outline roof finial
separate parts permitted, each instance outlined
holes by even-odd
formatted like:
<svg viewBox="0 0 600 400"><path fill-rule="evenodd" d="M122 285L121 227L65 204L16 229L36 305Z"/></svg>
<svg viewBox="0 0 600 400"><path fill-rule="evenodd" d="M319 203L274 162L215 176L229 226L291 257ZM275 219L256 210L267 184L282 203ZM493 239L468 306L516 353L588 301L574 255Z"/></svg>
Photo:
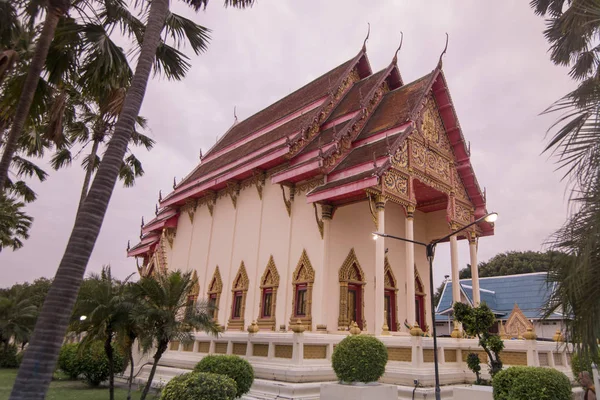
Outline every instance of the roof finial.
<svg viewBox="0 0 600 400"><path fill-rule="evenodd" d="M374 151L373 153L373 162L374 168L377 168L376 155Z"/></svg>
<svg viewBox="0 0 600 400"><path fill-rule="evenodd" d="M392 63L395 64L397 63L398 58L398 54L402 46L403 42L403 33L401 30L401 40L399 45L394 56Z"/></svg>
<svg viewBox="0 0 600 400"><path fill-rule="evenodd" d="M176 182L176 178L174 175L173 184L173 188L174 190L177 184Z"/></svg>
<svg viewBox="0 0 600 400"><path fill-rule="evenodd" d="M131 250L130 249L130 240L128 240L127 247L127 251Z"/></svg>
<svg viewBox="0 0 600 400"><path fill-rule="evenodd" d="M238 120L236 112L236 106L234 106L234 123L237 123Z"/></svg>
<svg viewBox="0 0 600 400"><path fill-rule="evenodd" d="M202 148L200 148L199 153L199 159L202 160L203 155Z"/></svg>
<svg viewBox="0 0 600 400"><path fill-rule="evenodd" d="M163 191L159 190L159 199L158 197L159 202L162 202L162 192Z"/></svg>
<svg viewBox="0 0 600 400"><path fill-rule="evenodd" d="M141 222L141 226L143 229L144 223L144 218L142 215Z"/></svg>
<svg viewBox="0 0 600 400"><path fill-rule="evenodd" d="M155 206L155 216L157 216L159 211L157 203Z"/></svg>
<svg viewBox="0 0 600 400"><path fill-rule="evenodd" d="M439 68L443 67L442 66L442 59L447 50L448 46L449 36L447 32L446 34L446 40L445 47L441 54L439 58L438 67Z"/></svg>
<svg viewBox="0 0 600 400"><path fill-rule="evenodd" d="M362 50L364 52L366 52L366 44L369 38L370 32L370 23L368 23L368 30L367 35L364 40Z"/></svg>

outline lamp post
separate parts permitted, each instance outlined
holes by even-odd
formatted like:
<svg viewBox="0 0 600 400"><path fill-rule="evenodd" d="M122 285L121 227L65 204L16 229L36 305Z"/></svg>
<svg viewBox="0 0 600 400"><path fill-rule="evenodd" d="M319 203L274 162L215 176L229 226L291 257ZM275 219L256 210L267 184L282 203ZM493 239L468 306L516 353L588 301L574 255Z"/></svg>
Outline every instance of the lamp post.
<svg viewBox="0 0 600 400"><path fill-rule="evenodd" d="M434 351L435 386L435 399L440 400L439 368L438 363L438 354L436 328L435 313L435 308L433 296L433 261L437 244L448 239L452 236L471 227L472 226L484 221L492 223L496 221L499 213L493 212L485 215L479 218L473 222L439 239L433 241L428 244L421 242L378 232L373 232L373 238L376 239L379 237L389 238L424 246L426 249L426 255L429 262L429 279L431 306L433 343Z"/></svg>

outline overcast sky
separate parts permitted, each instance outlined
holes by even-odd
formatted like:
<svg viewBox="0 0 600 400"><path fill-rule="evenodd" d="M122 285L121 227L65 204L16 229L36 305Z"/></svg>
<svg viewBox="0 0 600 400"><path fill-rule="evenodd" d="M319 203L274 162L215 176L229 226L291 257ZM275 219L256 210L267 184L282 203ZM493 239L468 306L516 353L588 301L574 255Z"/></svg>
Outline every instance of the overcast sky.
<svg viewBox="0 0 600 400"><path fill-rule="evenodd" d="M526 1L483 2L479 0L446 2L437 1L293 0L258 0L252 10L222 9L220 0L212 0L206 11L197 14L174 1L173 9L212 29L212 39L207 53L195 57L189 48L184 50L191 58L192 67L183 83L155 79L150 82L141 113L149 119L149 135L158 142L150 153L136 150L146 172L133 189L116 188L87 271L98 271L104 263L112 265L114 274L122 278L136 270L134 260L125 258L127 241L137 242L142 214L147 221L153 217L159 189L165 194L170 192L174 175L178 181L197 164L200 149L206 150L232 125L234 105L239 119L244 119L352 57L360 50L369 21L371 33L367 46L372 68L376 71L388 65L399 43L400 31L404 31L404 43L399 56L399 67L406 84L428 73L435 67L448 31L451 40L444 61L444 71L465 137L471 144L471 160L480 184L487 188L488 209L500 212L495 236L481 239L479 247L480 262L508 250L542 250L544 240L564 222L567 209L564 185L551 160L542 154L545 132L556 116L538 116L545 108L574 87L565 69L554 66L549 60L546 41L543 37L544 21L533 14ZM46 182L34 185L40 199L26 209L35 219L30 237L22 250L0 252L0 287L55 274L71 231L83 176L82 169L75 165L68 170L53 172ZM436 253L434 278L437 285L450 271L448 246L443 244ZM468 263L468 245L461 240L460 265Z"/></svg>

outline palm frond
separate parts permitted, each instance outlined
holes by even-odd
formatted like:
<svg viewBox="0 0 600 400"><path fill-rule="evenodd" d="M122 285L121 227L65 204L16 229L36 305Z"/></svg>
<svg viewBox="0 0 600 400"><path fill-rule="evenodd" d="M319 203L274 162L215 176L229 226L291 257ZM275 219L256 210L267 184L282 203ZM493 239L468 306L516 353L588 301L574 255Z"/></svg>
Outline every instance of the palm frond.
<svg viewBox="0 0 600 400"><path fill-rule="evenodd" d="M31 203L37 199L37 194L22 180L14 182L10 182L9 187L9 192L13 195L17 197L22 199L26 203Z"/></svg>
<svg viewBox="0 0 600 400"><path fill-rule="evenodd" d="M29 237L29 231L33 219L23 212L24 204L6 195L0 195L0 251L5 248L20 249L23 245L23 241Z"/></svg>
<svg viewBox="0 0 600 400"><path fill-rule="evenodd" d="M64 148L58 150L52 157L50 162L52 167L56 170L65 167L70 166L72 162L72 155L69 148Z"/></svg>
<svg viewBox="0 0 600 400"><path fill-rule="evenodd" d="M184 78L191 66L189 59L185 54L161 41L157 49L156 57L154 67L155 75L163 75L167 77L167 79L180 80Z"/></svg>
<svg viewBox="0 0 600 400"><path fill-rule="evenodd" d="M95 172L98 168L101 161L100 156L96 155L89 154L83 159L81 164L85 171L87 171L91 168L92 172Z"/></svg>
<svg viewBox="0 0 600 400"><path fill-rule="evenodd" d="M225 0L225 4L224 2L225 7L231 7L238 8L242 9L251 7L255 4L255 0Z"/></svg>
<svg viewBox="0 0 600 400"><path fill-rule="evenodd" d="M191 20L177 14L169 12L165 22L165 26L164 29L167 35L171 36L176 46L179 47L187 41L191 46L193 50L196 54L206 51L210 38L210 29L197 24Z"/></svg>
<svg viewBox="0 0 600 400"><path fill-rule="evenodd" d="M137 146L143 146L148 151L152 149L156 142L151 138L134 130L132 134L131 139L132 143Z"/></svg>
<svg viewBox="0 0 600 400"><path fill-rule="evenodd" d="M47 178L48 174L42 169L36 165L32 162L19 156L13 156L13 164L17 169L17 176L20 177L24 176L27 177L37 177L39 181L43 181Z"/></svg>

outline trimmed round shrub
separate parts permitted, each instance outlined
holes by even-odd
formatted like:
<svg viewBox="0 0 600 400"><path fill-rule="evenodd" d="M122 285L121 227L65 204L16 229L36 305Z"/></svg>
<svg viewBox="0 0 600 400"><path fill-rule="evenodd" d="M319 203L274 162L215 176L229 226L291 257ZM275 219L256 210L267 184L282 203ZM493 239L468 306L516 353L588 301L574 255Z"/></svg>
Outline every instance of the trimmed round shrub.
<svg viewBox="0 0 600 400"><path fill-rule="evenodd" d="M237 388L234 380L224 375L208 373L192 372L175 377L162 389L160 400L233 400L236 396Z"/></svg>
<svg viewBox="0 0 600 400"><path fill-rule="evenodd" d="M109 378L109 362L104 350L104 344L99 341L91 344L81 351L77 353L77 361L81 375L90 386L97 386L101 383ZM122 372L125 365L125 359L121 352L113 347L114 371L115 374Z"/></svg>
<svg viewBox="0 0 600 400"><path fill-rule="evenodd" d="M538 367L511 367L497 373L493 379L493 392L494 400L519 400L523 399L534 400L571 400L572 396L572 392L570 382L566 375L554 369Z"/></svg>
<svg viewBox="0 0 600 400"><path fill-rule="evenodd" d="M17 357L17 347L13 344L6 346L4 344L0 344L0 368L18 368L19 364Z"/></svg>
<svg viewBox="0 0 600 400"><path fill-rule="evenodd" d="M236 397L240 397L250 391L254 378L254 372L252 367L249 362L242 358L234 355L210 355L205 357L195 366L194 371L224 375L234 380L236 384L237 390Z"/></svg>
<svg viewBox="0 0 600 400"><path fill-rule="evenodd" d="M344 339L336 346L332 356L332 360L333 368L339 380L346 383L359 382L367 383L376 381L384 374L388 356L387 349L381 341L371 336L357 335L355 336L349 336Z"/></svg>
<svg viewBox="0 0 600 400"><path fill-rule="evenodd" d="M80 362L78 355L78 343L70 343L62 346L59 353L58 362L58 367L66 374L72 379L77 379L81 373L81 369Z"/></svg>

